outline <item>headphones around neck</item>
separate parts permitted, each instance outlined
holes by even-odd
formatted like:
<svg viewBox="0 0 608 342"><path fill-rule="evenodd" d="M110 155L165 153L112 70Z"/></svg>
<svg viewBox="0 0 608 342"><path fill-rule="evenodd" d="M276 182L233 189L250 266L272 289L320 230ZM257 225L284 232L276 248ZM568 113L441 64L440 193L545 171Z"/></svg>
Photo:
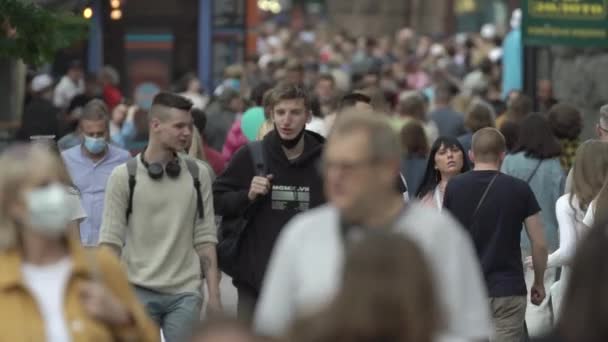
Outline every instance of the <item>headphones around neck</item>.
<svg viewBox="0 0 608 342"><path fill-rule="evenodd" d="M146 168L150 177L154 180L160 180L163 176L165 172L169 178L173 179L177 178L180 174L181 170L179 159L176 153L174 153L174 157L165 167L160 163L153 163L149 164L144 158L145 150L140 154L140 159L142 163Z"/></svg>

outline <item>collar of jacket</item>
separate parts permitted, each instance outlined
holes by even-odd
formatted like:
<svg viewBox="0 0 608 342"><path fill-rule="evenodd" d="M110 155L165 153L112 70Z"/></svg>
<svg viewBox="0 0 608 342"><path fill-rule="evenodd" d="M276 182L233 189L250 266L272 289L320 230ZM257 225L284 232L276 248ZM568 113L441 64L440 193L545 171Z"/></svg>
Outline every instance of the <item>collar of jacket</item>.
<svg viewBox="0 0 608 342"><path fill-rule="evenodd" d="M6 291L15 287L24 287L24 285L21 268L23 261L21 254L17 248L11 248L0 252L0 280L0 291ZM68 254L72 263L71 277L77 276L90 277L92 276L91 268L89 264L90 258L85 254L87 253L75 237L70 236L67 238Z"/></svg>

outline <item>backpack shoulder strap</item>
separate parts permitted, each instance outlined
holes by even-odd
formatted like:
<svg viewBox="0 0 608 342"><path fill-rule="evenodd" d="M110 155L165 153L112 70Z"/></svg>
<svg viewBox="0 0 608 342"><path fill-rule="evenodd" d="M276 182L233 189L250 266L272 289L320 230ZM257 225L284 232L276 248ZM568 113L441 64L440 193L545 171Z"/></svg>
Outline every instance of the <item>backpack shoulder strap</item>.
<svg viewBox="0 0 608 342"><path fill-rule="evenodd" d="M263 141L253 141L248 144L251 156L253 161L254 171L257 176L265 176L268 172L264 154Z"/></svg>
<svg viewBox="0 0 608 342"><path fill-rule="evenodd" d="M193 159L185 158L185 160L188 170L192 177L193 181L193 185L195 189L197 198L197 209L200 220L204 218L204 210L202 201L202 197L200 189L199 168L197 164Z"/></svg>
<svg viewBox="0 0 608 342"><path fill-rule="evenodd" d="M132 212L133 197L134 189L136 184L137 162L136 156L126 161L126 165L128 173L129 196L127 209L126 214L127 223Z"/></svg>

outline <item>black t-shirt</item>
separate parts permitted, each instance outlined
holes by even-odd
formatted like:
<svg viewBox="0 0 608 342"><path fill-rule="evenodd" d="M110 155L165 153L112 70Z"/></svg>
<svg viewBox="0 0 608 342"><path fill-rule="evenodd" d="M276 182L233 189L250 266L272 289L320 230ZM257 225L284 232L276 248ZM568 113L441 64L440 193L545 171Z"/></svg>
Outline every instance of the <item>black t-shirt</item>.
<svg viewBox="0 0 608 342"><path fill-rule="evenodd" d="M521 232L525 219L539 212L540 208L532 191L527 183L519 179L499 173L489 190L474 219L473 214L485 190L498 171L471 171L453 178L447 185L444 200L444 207L454 215L471 234L477 252L480 260L490 297L500 297L526 295L527 291L524 278L520 246Z"/></svg>

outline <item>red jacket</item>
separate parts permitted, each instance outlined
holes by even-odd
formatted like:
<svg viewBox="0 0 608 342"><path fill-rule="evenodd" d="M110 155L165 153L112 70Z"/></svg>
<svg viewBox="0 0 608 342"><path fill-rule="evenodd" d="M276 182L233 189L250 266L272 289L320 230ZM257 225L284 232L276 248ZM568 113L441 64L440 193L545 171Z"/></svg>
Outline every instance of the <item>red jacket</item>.
<svg viewBox="0 0 608 342"><path fill-rule="evenodd" d="M205 156L207 161L214 171L216 175L220 175L224 171L225 163L221 154L217 151L208 146L207 144L203 143L203 148Z"/></svg>
<svg viewBox="0 0 608 342"><path fill-rule="evenodd" d="M111 85L106 85L103 89L103 98L108 107L108 108L111 112L122 100L122 95L119 89Z"/></svg>

